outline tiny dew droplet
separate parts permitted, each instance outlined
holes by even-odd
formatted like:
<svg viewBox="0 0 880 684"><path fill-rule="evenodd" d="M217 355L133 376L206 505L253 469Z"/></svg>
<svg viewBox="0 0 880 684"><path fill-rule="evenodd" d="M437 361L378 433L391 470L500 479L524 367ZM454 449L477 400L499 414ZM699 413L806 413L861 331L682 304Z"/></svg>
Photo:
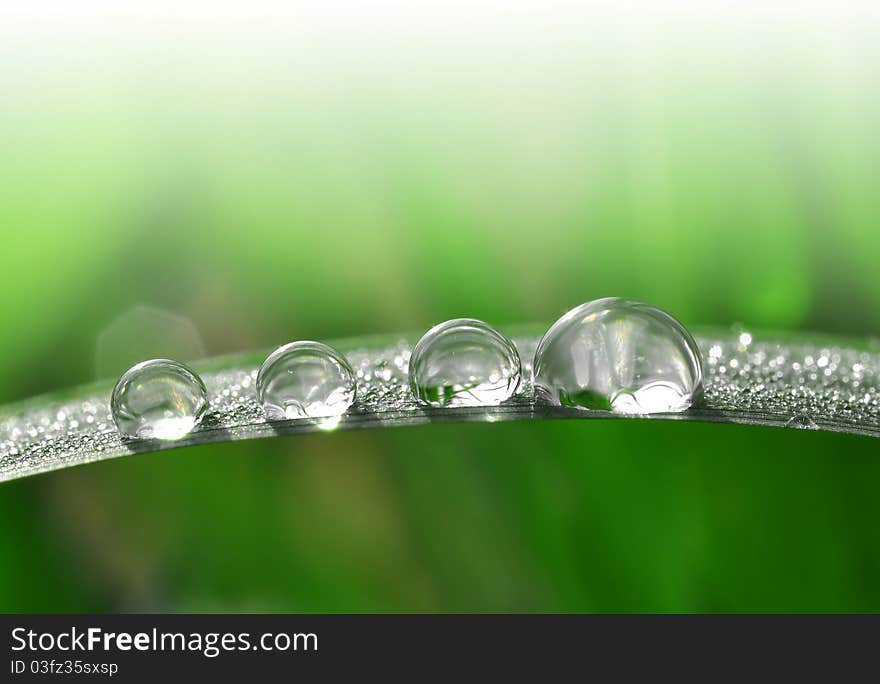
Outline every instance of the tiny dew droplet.
<svg viewBox="0 0 880 684"><path fill-rule="evenodd" d="M420 403L435 407L454 407L496 405L510 398L521 383L521 361L516 348L512 341L486 323L475 319L462 318L444 322L430 329L415 345L409 363L409 380L412 393Z"/></svg>
<svg viewBox="0 0 880 684"><path fill-rule="evenodd" d="M118 430L124 437L145 439L176 440L188 435L203 419L208 407L206 388L199 376L181 363L166 359L153 359L136 364L122 375L115 387L111 399L111 413Z"/></svg>
<svg viewBox="0 0 880 684"><path fill-rule="evenodd" d="M269 355L260 368L256 380L256 394L269 420L278 420L308 418L337 418L342 416L356 399L356 378L355 373L343 355L328 345L313 341L298 341L281 346Z"/></svg>
<svg viewBox="0 0 880 684"><path fill-rule="evenodd" d="M702 369L699 351L693 338L680 322L659 308L637 301L615 298L604 298L583 304L571 310L551 326L538 345L534 360L534 384L536 397L552 404L630 414L677 412L687 410L702 393Z"/></svg>

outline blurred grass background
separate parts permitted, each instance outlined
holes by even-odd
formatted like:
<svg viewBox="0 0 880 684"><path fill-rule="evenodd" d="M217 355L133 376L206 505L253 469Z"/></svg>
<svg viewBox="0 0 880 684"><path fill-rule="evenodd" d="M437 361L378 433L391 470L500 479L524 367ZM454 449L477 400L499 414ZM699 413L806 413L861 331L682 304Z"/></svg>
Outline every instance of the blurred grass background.
<svg viewBox="0 0 880 684"><path fill-rule="evenodd" d="M134 3L125 9L91 0L64 10L42 3L0 10L0 319L0 402L9 401L119 372L125 354L176 345L181 357L267 347L297 338L329 338L422 329L451 316L474 316L498 324L548 322L581 301L611 295L640 298L670 310L688 325L742 325L867 336L880 330L880 198L875 185L880 160L877 13L870 5L700 8L690 3L598 5L562 3L314 3ZM214 445L103 463L0 486L0 609L10 611L210 610L298 611L879 610L880 558L877 443L865 438L723 426L588 422L418 427Z"/></svg>

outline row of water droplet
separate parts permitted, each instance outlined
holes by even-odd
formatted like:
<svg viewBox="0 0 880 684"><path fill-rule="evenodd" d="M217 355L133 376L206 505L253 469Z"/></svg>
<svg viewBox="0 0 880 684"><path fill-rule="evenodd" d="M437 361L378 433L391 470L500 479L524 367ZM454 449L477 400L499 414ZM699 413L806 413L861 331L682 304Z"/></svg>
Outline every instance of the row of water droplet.
<svg viewBox="0 0 880 684"><path fill-rule="evenodd" d="M607 297L580 305L562 316L541 339L534 356L532 389L536 401L588 410L602 410L630 414L679 412L688 409L701 396L703 373L697 344L681 323L667 313L646 303ZM423 405L437 408L499 405L509 400L522 385L522 363L517 348L508 337L483 321L462 318L443 322L426 332L412 350L408 366L409 384L413 397ZM357 376L345 356L328 345L313 341L297 341L279 347L266 358L257 374L254 393L268 420L313 419L328 427L335 425L357 400ZM123 373L111 396L111 414L122 437L173 440L183 438L202 421L208 410L207 390L198 374L174 360L154 359L140 363Z"/></svg>

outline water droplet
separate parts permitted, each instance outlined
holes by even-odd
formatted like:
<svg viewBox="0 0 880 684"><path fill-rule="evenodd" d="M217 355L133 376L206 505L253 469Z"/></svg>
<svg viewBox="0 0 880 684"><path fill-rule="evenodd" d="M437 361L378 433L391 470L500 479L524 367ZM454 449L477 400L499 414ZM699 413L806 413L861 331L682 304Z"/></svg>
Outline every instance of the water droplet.
<svg viewBox="0 0 880 684"><path fill-rule="evenodd" d="M328 345L313 341L298 341L281 346L269 355L259 370L256 381L256 394L269 420L278 420L308 418L340 418L354 401L356 394L356 376L352 368L343 355Z"/></svg>
<svg viewBox="0 0 880 684"><path fill-rule="evenodd" d="M521 379L521 360L513 342L485 322L464 318L447 321L432 328L420 339L414 348L409 363L409 377L412 393L421 403L436 407L453 407L495 405L507 400L519 387Z"/></svg>
<svg viewBox="0 0 880 684"><path fill-rule="evenodd" d="M631 414L678 412L688 409L702 392L702 368L697 344L681 323L661 309L641 302L616 298L604 298L575 307L552 325L537 347L534 362L535 396L552 404Z"/></svg>
<svg viewBox="0 0 880 684"><path fill-rule="evenodd" d="M195 373L182 364L168 359L153 359L137 364L124 373L116 385L111 398L111 413L119 431L124 437L145 439L176 440L182 438L200 423L206 412L208 405L205 385Z"/></svg>

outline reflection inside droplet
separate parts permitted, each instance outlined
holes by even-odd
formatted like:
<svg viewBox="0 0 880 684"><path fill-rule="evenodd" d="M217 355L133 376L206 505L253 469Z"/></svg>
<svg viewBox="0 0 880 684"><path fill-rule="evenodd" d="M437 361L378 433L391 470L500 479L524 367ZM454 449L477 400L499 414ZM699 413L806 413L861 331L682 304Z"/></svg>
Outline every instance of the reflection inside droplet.
<svg viewBox="0 0 880 684"><path fill-rule="evenodd" d="M785 427L796 429L816 430L820 429L810 415L801 413L791 417L786 423Z"/></svg>

